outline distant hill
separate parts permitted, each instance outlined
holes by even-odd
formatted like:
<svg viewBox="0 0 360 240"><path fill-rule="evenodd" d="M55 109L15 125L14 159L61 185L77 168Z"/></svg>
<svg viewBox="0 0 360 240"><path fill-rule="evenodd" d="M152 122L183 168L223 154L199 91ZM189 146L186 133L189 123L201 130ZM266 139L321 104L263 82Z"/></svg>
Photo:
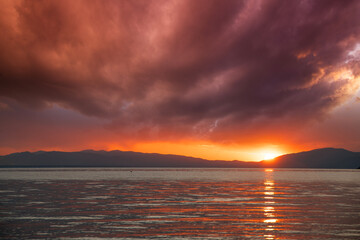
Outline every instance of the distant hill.
<svg viewBox="0 0 360 240"><path fill-rule="evenodd" d="M271 161L263 161L262 164L264 167L283 168L329 168L352 169L357 169L360 165L360 153L356 152L352 152L344 149L326 148L303 152L288 154L280 156Z"/></svg>
<svg viewBox="0 0 360 240"><path fill-rule="evenodd" d="M43 151L35 152L27 152L15 153L4 156L0 156L0 167L197 167L238 168L331 168L354 169L360 167L360 153L348 151L344 149L325 148L310 151L283 155L276 158L270 161L253 162L216 160L216 161L177 155L169 155L149 153L128 152L120 151L98 151L88 150L76 152L61 152L55 151L47 152Z"/></svg>
<svg viewBox="0 0 360 240"><path fill-rule="evenodd" d="M258 163L235 161L213 161L197 158L175 155L169 155L149 153L128 152L120 151L102 151L84 150L86 151L74 152L59 152L55 151L47 152L42 151L36 152L27 152L15 153L0 157L0 167L256 167Z"/></svg>

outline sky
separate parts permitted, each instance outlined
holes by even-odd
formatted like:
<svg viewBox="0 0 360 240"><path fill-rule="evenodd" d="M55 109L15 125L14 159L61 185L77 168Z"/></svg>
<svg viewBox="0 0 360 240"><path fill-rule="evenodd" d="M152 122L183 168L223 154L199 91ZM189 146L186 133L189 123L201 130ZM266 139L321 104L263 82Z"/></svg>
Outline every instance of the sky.
<svg viewBox="0 0 360 240"><path fill-rule="evenodd" d="M139 0L47 1L0 0L0 155L16 152L46 150L75 151L87 149L117 150L177 154L212 159L256 161L282 154L326 147L342 148L360 152L360 0L301 0L297 1L277 0L226 0Z"/></svg>

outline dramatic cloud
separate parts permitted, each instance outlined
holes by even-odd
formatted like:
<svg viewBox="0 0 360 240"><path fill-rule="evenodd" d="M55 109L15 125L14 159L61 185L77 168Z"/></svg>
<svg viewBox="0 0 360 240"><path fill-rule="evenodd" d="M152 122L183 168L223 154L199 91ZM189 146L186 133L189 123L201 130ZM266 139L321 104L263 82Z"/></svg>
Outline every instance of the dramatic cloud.
<svg viewBox="0 0 360 240"><path fill-rule="evenodd" d="M335 107L342 103L355 93L359 86L360 62L360 0L295 1L258 0L250 1L201 1L163 1L159 0L115 1L36 1L6 0L1 3L0 25L2 32L0 39L0 113L11 106L12 100L30 109L46 109L57 105L103 121L106 128L130 136L152 139L160 138L170 140L181 137L230 141L256 141L261 130L263 138L271 135L273 139L278 135L282 137L308 121L322 118ZM274 132L281 125L282 130Z"/></svg>

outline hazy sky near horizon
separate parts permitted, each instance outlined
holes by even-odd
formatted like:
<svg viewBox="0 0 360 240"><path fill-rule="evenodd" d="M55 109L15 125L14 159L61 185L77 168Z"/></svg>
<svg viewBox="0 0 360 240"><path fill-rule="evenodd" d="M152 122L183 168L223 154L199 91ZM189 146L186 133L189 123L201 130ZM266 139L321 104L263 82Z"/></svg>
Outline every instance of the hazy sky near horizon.
<svg viewBox="0 0 360 240"><path fill-rule="evenodd" d="M1 0L0 5L0 145L0 154L22 151L50 150L113 149L180 154L215 159L259 160L267 154L277 154L323 147L340 147L360 152L360 1L354 0L314 0L291 1L265 0L231 1L194 0L74 1L45 1Z"/></svg>

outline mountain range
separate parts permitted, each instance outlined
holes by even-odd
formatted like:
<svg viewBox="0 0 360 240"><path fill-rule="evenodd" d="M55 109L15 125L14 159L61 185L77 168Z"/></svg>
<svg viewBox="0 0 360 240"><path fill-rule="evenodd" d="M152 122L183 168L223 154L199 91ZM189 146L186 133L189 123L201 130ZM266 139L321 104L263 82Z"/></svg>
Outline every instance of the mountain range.
<svg viewBox="0 0 360 240"><path fill-rule="evenodd" d="M316 168L328 168L355 169L360 167L360 152L352 152L344 149L328 148L322 148L304 152L283 155L271 160L256 162L214 160L209 160L178 155L170 155L150 153L145 153L121 151L101 151L87 150L76 152L45 151L31 152L24 152L14 153L0 157L0 167L200 167L209 168L213 167L224 168Z"/></svg>

